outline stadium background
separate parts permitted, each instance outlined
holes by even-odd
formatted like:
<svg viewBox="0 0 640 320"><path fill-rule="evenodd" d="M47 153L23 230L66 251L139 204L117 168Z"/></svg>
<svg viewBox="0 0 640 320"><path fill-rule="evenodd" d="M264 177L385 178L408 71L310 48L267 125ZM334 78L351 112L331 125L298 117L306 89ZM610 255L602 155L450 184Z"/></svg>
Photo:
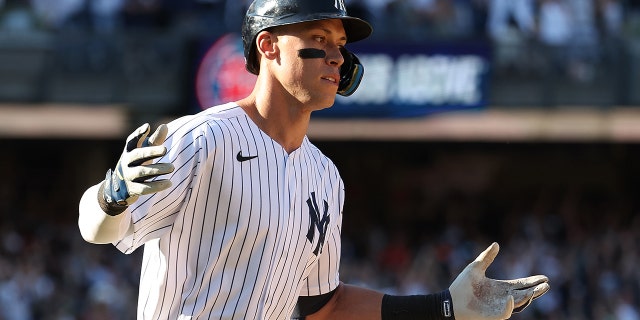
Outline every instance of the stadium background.
<svg viewBox="0 0 640 320"><path fill-rule="evenodd" d="M351 14L368 18L376 28L369 51L392 42L428 50L478 42L488 49L488 70L482 82L484 100L476 106L444 105L413 116L390 114L371 116L354 114L313 118L309 137L338 164L346 185L342 278L346 281L400 294L444 290L462 268L491 241L498 241L503 249L488 274L499 279L541 273L550 275L552 290L515 319L639 319L640 306L640 204L637 196L640 177L640 3L630 0L505 0L347 0ZM120 155L124 137L143 121L158 123L198 109L193 88L203 48L239 27L244 1L76 0L1 0L0 5L0 255L0 319L133 319L142 251L126 256L112 247L84 244L76 228L77 202L85 188L99 181ZM352 110L367 112L366 104Z"/></svg>

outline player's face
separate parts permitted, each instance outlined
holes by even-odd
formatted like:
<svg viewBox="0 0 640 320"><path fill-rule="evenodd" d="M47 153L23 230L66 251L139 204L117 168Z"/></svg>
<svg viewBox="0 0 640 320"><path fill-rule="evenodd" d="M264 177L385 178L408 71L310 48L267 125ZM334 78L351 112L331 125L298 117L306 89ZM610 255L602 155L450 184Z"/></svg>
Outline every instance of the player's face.
<svg viewBox="0 0 640 320"><path fill-rule="evenodd" d="M330 107L334 103L340 77L339 76L340 67L344 61L340 48L346 44L346 35L341 20L333 19L296 24L284 27L279 31L278 44L280 51L280 58L277 64L277 77L287 91L299 101L315 110ZM319 58L300 57L299 49L317 49L325 52L325 57Z"/></svg>

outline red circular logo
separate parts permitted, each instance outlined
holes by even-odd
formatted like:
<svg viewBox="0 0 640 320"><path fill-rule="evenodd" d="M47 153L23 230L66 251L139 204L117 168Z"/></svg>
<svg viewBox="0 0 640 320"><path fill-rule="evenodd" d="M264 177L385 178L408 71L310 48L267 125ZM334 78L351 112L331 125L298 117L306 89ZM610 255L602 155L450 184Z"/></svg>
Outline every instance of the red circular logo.
<svg viewBox="0 0 640 320"><path fill-rule="evenodd" d="M201 61L196 74L196 94L199 104L202 109L206 109L213 106L241 99L249 95L255 84L257 77L246 70L241 36L235 34L226 34L213 43L204 56Z"/></svg>

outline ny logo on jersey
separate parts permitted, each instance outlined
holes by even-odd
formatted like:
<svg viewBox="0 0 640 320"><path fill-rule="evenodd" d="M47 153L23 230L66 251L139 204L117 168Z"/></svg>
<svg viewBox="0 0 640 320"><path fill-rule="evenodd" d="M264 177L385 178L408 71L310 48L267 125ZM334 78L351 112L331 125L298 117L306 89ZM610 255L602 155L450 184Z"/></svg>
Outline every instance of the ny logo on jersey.
<svg viewBox="0 0 640 320"><path fill-rule="evenodd" d="M311 197L306 201L308 205L309 209L310 221L310 225L308 231L307 238L311 244L315 240L316 229L319 233L319 238L315 250L312 252L317 256L319 252L322 252L322 247L325 241L327 230L329 224L330 218L328 214L328 205L327 201L323 200L323 214L321 218L320 211L317 203L316 198L315 192L311 192Z"/></svg>

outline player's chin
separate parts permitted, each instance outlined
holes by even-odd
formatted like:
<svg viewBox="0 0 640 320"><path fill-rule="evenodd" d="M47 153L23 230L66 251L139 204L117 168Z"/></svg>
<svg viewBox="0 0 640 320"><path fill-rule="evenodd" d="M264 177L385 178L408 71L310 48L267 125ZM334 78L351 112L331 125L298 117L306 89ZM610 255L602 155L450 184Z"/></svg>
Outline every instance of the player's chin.
<svg viewBox="0 0 640 320"><path fill-rule="evenodd" d="M325 109L331 107L335 103L336 95L336 91L319 90L314 91L309 91L307 96L305 100L307 105L314 111Z"/></svg>
<svg viewBox="0 0 640 320"><path fill-rule="evenodd" d="M319 110L321 110L329 108L333 106L335 102L335 98L336 96L335 91L332 95L328 95L323 97L316 106L316 111Z"/></svg>

